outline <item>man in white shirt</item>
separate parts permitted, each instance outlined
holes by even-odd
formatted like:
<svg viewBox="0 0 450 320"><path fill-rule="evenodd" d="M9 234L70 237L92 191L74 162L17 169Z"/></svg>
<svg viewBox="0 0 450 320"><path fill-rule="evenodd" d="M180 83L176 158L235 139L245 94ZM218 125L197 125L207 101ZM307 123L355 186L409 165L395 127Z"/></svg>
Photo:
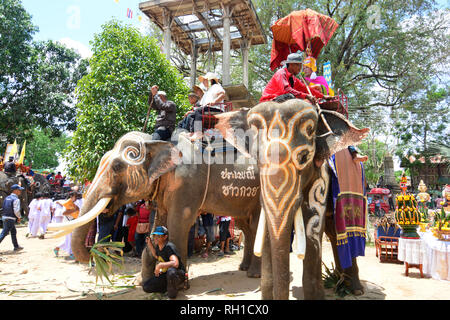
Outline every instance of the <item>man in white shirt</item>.
<svg viewBox="0 0 450 320"><path fill-rule="evenodd" d="M3 223L3 230L0 236L0 244L6 236L11 232L11 237L14 248L14 251L19 251L23 249L23 247L20 247L17 240L17 231L15 226L16 218L18 222L20 222L21 216L20 200L18 197L24 189L24 188L17 184L11 186L12 192L8 197L6 197L3 203L3 213L2 217Z"/></svg>

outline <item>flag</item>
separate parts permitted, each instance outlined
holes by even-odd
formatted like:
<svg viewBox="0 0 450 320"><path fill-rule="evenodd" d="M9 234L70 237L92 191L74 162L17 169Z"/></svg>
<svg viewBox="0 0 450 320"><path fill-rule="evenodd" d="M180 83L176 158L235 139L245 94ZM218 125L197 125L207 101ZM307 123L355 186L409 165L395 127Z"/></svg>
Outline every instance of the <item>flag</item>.
<svg viewBox="0 0 450 320"><path fill-rule="evenodd" d="M16 155L18 151L17 149L17 145L16 140L15 140L9 155L9 157L15 157L15 155Z"/></svg>
<svg viewBox="0 0 450 320"><path fill-rule="evenodd" d="M25 141L22 148L20 156L18 163L19 164L23 164L24 159L25 155L26 141L25 139Z"/></svg>
<svg viewBox="0 0 450 320"><path fill-rule="evenodd" d="M323 74L329 86L331 86L332 82L331 64L328 60L328 62L324 63L323 68Z"/></svg>
<svg viewBox="0 0 450 320"><path fill-rule="evenodd" d="M132 15L133 13L131 9L127 8L127 17L131 19L132 19Z"/></svg>

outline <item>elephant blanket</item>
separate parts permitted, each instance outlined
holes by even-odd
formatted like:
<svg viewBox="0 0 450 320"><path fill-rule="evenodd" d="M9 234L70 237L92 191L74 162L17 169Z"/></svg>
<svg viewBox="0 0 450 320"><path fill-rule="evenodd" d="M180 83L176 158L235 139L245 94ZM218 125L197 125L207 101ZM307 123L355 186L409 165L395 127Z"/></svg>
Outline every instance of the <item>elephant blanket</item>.
<svg viewBox="0 0 450 320"><path fill-rule="evenodd" d="M331 182L332 186L333 208L337 237L337 248L342 268L348 268L352 266L352 258L365 255L367 200L365 196L364 183L364 171L363 164L359 162L355 163L348 148L338 152L331 157L328 162L332 171L332 177Z"/></svg>

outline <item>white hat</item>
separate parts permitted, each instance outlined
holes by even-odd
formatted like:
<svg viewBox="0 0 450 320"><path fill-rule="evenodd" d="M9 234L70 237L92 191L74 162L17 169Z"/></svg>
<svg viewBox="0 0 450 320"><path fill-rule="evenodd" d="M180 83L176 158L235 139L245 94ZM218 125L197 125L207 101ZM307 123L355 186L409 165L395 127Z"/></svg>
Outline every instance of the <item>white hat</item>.
<svg viewBox="0 0 450 320"><path fill-rule="evenodd" d="M160 95L167 96L165 91L159 91L158 90L157 95Z"/></svg>
<svg viewBox="0 0 450 320"><path fill-rule="evenodd" d="M203 82L204 79L211 80L213 79L217 81L218 82L219 82L219 78L217 74L215 73L209 72L204 76L199 76L199 78L198 78L200 82Z"/></svg>

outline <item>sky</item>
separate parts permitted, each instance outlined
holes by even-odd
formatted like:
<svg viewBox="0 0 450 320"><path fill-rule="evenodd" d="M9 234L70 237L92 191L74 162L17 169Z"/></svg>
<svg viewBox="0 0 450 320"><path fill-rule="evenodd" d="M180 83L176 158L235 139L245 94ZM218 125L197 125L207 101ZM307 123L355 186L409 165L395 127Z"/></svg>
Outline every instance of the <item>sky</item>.
<svg viewBox="0 0 450 320"><path fill-rule="evenodd" d="M113 18L139 28L143 28L150 22L138 8L140 0L21 0L25 9L32 17L33 24L37 26L39 30L34 36L34 40L50 40L59 41L72 48L77 49L83 57L90 57L92 53L90 49L89 41L93 40L94 35L100 33L102 25ZM129 8L132 12L132 18L126 16Z"/></svg>

